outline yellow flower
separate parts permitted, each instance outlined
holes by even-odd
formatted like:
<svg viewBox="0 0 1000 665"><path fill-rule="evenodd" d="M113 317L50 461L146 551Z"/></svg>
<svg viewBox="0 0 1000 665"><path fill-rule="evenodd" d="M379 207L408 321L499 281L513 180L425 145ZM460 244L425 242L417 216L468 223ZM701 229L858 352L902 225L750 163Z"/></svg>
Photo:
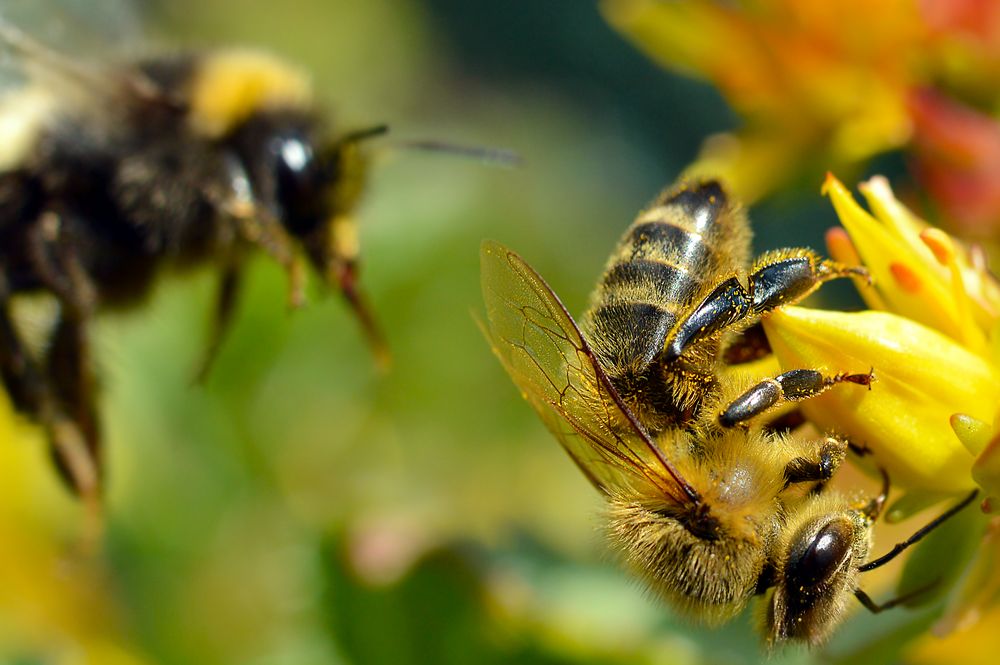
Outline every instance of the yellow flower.
<svg viewBox="0 0 1000 665"><path fill-rule="evenodd" d="M822 366L834 372L874 368L877 379L870 393L835 390L803 404L805 413L817 426L837 430L872 448L897 487L921 494L954 494L979 484L990 493L999 494L1000 474L995 431L1000 398L1000 286L988 272L983 261L948 236L919 219L895 198L886 180L877 176L860 187L873 213L864 210L838 180L829 176L824 186L844 227L828 233L829 250L837 261L864 264L871 273L873 285L859 288L871 311L850 313L791 308L775 313L764 324L782 368Z"/></svg>

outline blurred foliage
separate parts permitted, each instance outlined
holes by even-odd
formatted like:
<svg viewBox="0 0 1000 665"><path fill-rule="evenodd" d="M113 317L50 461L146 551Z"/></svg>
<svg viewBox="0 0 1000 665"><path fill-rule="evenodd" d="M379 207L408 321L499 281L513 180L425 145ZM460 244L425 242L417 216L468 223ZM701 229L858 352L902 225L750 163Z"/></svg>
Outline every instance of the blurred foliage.
<svg viewBox="0 0 1000 665"><path fill-rule="evenodd" d="M598 528L599 499L518 397L474 324L479 305L477 249L485 236L517 248L552 284L573 312L581 311L610 248L637 211L691 161L705 135L732 128L733 115L710 87L664 73L623 42L589 2L468 3L457 0L302 0L291 5L258 0L139 2L154 41L168 46L249 43L273 50L308 68L335 121L354 128L387 121L398 139L421 138L515 148L526 160L519 170L493 169L445 156L381 147L362 211L363 277L395 357L390 373L379 374L346 307L315 289L307 309L287 313L283 273L265 258L255 261L237 319L206 385L191 387L191 376L205 342L213 287L210 271L165 280L144 309L102 317L95 335L103 385L102 414L107 424L110 486L104 536L88 551L81 512L55 484L36 431L2 417L0 508L0 660L9 663L547 663L756 663L762 658L751 612L717 631L681 624L610 562ZM857 617L839 632L827 652L782 651L771 655L771 663L889 662L905 655L919 663L947 662L947 653L908 644L932 623L939 605ZM835 216L811 182L765 201L754 210L758 250L789 243L818 246ZM902 568L892 565L864 580L870 593L889 595ZM879 551L914 529L913 521L878 532ZM873 487L863 476L847 472L844 484ZM845 289L823 289L823 298L837 298Z"/></svg>

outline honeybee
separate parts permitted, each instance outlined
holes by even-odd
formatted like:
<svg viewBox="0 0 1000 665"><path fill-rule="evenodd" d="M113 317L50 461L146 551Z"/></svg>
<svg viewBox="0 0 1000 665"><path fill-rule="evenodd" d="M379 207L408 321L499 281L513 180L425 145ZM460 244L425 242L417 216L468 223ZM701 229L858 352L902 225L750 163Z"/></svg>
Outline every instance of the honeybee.
<svg viewBox="0 0 1000 665"><path fill-rule="evenodd" d="M358 245L352 213L363 190L366 162L361 142L384 132L384 126L347 132L328 125L314 103L307 77L287 63L261 52L237 49L184 53L119 61L78 59L56 52L0 17L0 54L17 65L23 82L0 100L0 367L3 381L15 409L44 426L57 466L73 491L92 499L98 494L101 475L101 438L88 330L95 315L111 308L131 308L142 302L161 269L213 265L220 277L214 326L204 367L220 341L235 307L244 260L249 251L261 248L288 271L290 305L301 305L306 265L345 296L379 355L385 347L357 285ZM22 328L21 303L39 295L57 304L55 322L36 339Z"/></svg>
<svg viewBox="0 0 1000 665"><path fill-rule="evenodd" d="M582 322L584 334L620 396L652 435L671 427L689 428L720 389L719 366L731 359L746 361L768 352L763 336L739 335L770 309L801 300L831 278L868 275L864 269L824 260L807 248L774 250L750 262L750 227L744 210L728 197L718 181L702 181L669 188L628 228L611 257ZM785 401L797 401L819 394L839 382L870 385L872 373L826 376L814 370L794 370L754 386L720 413L720 424L731 428Z"/></svg>
<svg viewBox="0 0 1000 665"><path fill-rule="evenodd" d="M971 501L973 494L886 555L869 562L873 526L888 496L888 477L876 497L847 497L826 488L826 482L846 457L848 442L833 436L811 441L766 430L751 419L766 410L758 405L803 383L793 376L764 382L739 396L714 374L723 326L805 294L832 272L849 274L854 271L818 261L804 250L784 251L758 263L745 290L737 280L738 266L721 266L719 258L738 256L749 234L743 214L730 205L718 183L708 182L671 189L633 225L613 257L587 317L590 327L581 330L548 284L517 254L495 242L484 242L481 253L487 336L507 372L585 476L606 497L609 542L628 568L682 614L714 625L732 618L756 595L767 595L761 614L762 632L771 645L795 640L818 646L843 618L852 593L873 613L892 607L911 595L876 605L859 587L859 574L886 563ZM699 246L706 239L733 238L733 232L743 236L725 253ZM709 256L680 265L652 265L657 248L661 257ZM708 281L707 264L730 272L718 286ZM744 427L732 427L715 413L721 409ZM829 387L825 380L804 382L811 391ZM690 387L681 385L690 374L703 379ZM677 362L695 347L694 361ZM698 300L699 288L709 293Z"/></svg>

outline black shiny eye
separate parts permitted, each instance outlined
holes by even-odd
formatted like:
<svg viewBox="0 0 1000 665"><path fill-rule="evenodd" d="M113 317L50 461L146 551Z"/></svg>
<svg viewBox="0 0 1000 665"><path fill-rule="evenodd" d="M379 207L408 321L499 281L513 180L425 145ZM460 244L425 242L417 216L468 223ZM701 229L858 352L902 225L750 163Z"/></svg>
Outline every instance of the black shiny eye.
<svg viewBox="0 0 1000 665"><path fill-rule="evenodd" d="M327 197L330 177L327 168L316 155L312 143L303 136L292 135L277 138L271 147L276 163L277 202L282 210L284 223L291 233L301 236L309 233L322 223L326 217Z"/></svg>
<svg viewBox="0 0 1000 665"><path fill-rule="evenodd" d="M849 522L838 520L823 526L800 552L793 553L786 567L785 577L788 588L805 589L814 587L830 579L839 569L851 551L853 530Z"/></svg>

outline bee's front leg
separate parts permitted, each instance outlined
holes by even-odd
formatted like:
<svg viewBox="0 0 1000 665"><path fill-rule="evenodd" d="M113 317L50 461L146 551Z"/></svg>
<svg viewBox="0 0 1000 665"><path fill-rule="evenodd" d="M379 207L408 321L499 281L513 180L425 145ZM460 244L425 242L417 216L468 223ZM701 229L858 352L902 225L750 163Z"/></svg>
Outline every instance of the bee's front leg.
<svg viewBox="0 0 1000 665"><path fill-rule="evenodd" d="M823 282L840 277L857 276L868 278L868 272L862 267L848 266L823 259L811 250L801 248L778 250L766 253L756 260L748 277L748 286L744 286L735 275L722 282L681 320L667 338L664 351L667 362L678 359L692 343L732 326L751 320L779 306L796 303L817 289Z"/></svg>
<svg viewBox="0 0 1000 665"><path fill-rule="evenodd" d="M193 382L197 384L204 383L210 371L228 331L231 326L235 309L239 299L243 275L242 262L239 257L231 257L226 263L222 270L215 301L215 308L213 312L211 328L207 345L193 377Z"/></svg>

